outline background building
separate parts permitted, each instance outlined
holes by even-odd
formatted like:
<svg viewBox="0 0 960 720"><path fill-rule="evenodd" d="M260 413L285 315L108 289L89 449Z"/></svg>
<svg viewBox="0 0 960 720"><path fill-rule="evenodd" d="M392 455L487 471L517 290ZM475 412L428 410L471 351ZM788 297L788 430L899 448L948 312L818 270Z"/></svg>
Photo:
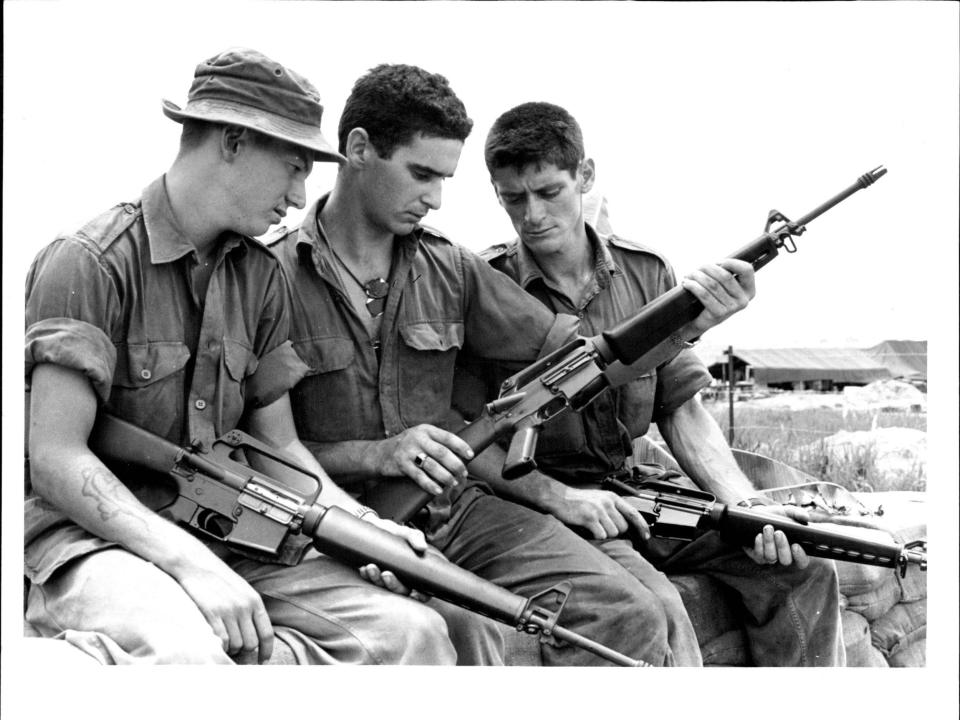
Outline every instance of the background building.
<svg viewBox="0 0 960 720"><path fill-rule="evenodd" d="M926 387L926 341L909 341L889 340L867 349L849 348L821 348L733 349L733 365L734 381L741 385L789 390L839 390L848 385L862 386L877 380L901 379ZM723 383L728 382L729 362L725 354L708 362L709 371L714 378Z"/></svg>

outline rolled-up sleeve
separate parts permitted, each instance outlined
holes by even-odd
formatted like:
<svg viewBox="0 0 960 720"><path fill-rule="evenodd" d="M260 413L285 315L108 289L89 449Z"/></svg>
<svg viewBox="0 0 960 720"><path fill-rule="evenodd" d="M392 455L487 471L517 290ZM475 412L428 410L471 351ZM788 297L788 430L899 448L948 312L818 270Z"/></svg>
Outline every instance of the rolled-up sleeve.
<svg viewBox="0 0 960 720"><path fill-rule="evenodd" d="M291 342L287 340L260 358L256 371L247 380L246 392L252 406L256 408L266 407L281 397L292 388L309 372L309 368L295 351Z"/></svg>
<svg viewBox="0 0 960 720"><path fill-rule="evenodd" d="M654 410L654 421L672 413L710 383L712 378L701 360L691 350L683 350L669 362L658 368Z"/></svg>
<svg viewBox="0 0 960 720"><path fill-rule="evenodd" d="M119 303L114 284L93 253L82 242L71 239L60 239L43 250L34 262L27 279L26 296L25 378L29 389L31 373L37 364L52 363L80 371L89 378L99 397L105 401L109 398L116 362L116 351L111 335L119 310Z"/></svg>
<svg viewBox="0 0 960 720"><path fill-rule="evenodd" d="M294 387L309 371L309 366L300 358L289 339L291 320L289 287L285 275L277 261L271 257L273 270L270 276L260 316L255 349L259 360L258 368L253 375L247 378L246 393L248 404L256 408L268 406Z"/></svg>
<svg viewBox="0 0 960 720"><path fill-rule="evenodd" d="M271 256L270 260L271 270L268 279L262 307L259 314L256 343L256 352L262 361L267 354L280 347L288 340L290 332L291 316L290 309L291 305L287 282L278 261Z"/></svg>
<svg viewBox="0 0 960 720"><path fill-rule="evenodd" d="M27 328L25 343L25 371L26 385L29 390L32 371L36 365L46 363L58 365L80 371L90 380L98 396L105 402L109 399L116 362L116 348L101 329L85 322L68 318L49 318L35 323Z"/></svg>

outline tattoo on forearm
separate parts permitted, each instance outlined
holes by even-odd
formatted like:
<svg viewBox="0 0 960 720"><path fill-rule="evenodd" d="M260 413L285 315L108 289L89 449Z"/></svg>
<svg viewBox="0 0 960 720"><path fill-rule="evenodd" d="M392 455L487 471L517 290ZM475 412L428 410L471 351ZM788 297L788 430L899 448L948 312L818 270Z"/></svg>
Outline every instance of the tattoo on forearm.
<svg viewBox="0 0 960 720"><path fill-rule="evenodd" d="M83 496L90 498L96 502L96 508L102 521L106 522L123 515L139 520L146 526L146 522L126 508L121 496L123 489L118 481L104 472L102 468L93 466L81 469L81 475L83 479L82 492Z"/></svg>

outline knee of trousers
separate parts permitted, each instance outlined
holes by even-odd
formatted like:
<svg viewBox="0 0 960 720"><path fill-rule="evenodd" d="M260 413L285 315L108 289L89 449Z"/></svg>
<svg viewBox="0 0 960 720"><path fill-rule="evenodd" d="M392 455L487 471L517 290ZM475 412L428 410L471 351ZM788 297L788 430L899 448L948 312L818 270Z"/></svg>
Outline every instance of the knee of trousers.
<svg viewBox="0 0 960 720"><path fill-rule="evenodd" d="M222 640L211 630L209 632L195 631L187 634L172 627L167 629L157 628L154 632L139 635L140 644L129 649L130 655L158 664L234 664L223 648Z"/></svg>
<svg viewBox="0 0 960 720"><path fill-rule="evenodd" d="M378 637L378 646L374 652L381 662L388 664L452 665L456 663L457 655L449 635L446 622L436 611L416 601L403 599L407 601L393 604L381 619L383 628L390 628Z"/></svg>
<svg viewBox="0 0 960 720"><path fill-rule="evenodd" d="M645 655L657 655L657 647L666 652L668 645L669 629L667 615L666 599L659 596L631 577L612 578L606 583L597 607L597 612L605 625L615 631L617 637L630 638L634 647L646 649ZM676 599L682 609L678 593Z"/></svg>

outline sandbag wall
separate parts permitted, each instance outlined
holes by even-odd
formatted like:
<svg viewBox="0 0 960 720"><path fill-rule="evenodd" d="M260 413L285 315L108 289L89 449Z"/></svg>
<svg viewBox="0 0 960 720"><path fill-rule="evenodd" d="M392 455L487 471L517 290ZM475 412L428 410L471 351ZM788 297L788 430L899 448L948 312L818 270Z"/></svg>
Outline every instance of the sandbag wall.
<svg viewBox="0 0 960 720"><path fill-rule="evenodd" d="M845 562L837 562L841 599L843 630L848 666L871 667L921 667L925 665L926 636L926 573L912 564L904 577L887 569ZM889 542L891 537L897 542L903 544L926 537L924 492L886 492L882 493L856 493L857 497L869 507L882 509L882 515L872 519L885 530L843 527L842 531L869 539Z"/></svg>

